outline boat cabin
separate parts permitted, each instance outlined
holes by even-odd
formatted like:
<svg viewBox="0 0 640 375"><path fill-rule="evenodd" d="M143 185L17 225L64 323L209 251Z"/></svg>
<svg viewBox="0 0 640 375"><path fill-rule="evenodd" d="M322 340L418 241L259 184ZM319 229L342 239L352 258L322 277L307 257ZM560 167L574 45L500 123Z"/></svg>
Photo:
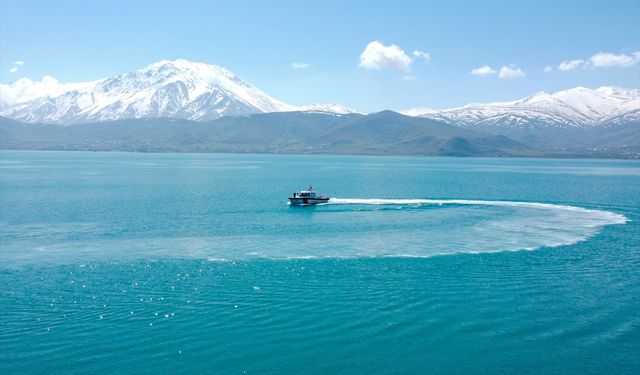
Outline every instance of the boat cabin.
<svg viewBox="0 0 640 375"><path fill-rule="evenodd" d="M316 197L316 193L317 192L313 191L311 184L308 188L308 190L303 190L296 192L293 193L293 197L296 198L314 198Z"/></svg>
<svg viewBox="0 0 640 375"><path fill-rule="evenodd" d="M316 192L312 191L301 191L294 193L293 197L310 198L316 197Z"/></svg>

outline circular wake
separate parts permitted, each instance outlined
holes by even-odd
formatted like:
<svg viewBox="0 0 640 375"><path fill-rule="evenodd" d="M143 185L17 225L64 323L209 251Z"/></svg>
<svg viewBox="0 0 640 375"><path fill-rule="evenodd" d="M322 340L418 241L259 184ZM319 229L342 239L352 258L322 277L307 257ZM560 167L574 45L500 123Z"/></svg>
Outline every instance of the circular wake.
<svg viewBox="0 0 640 375"><path fill-rule="evenodd" d="M560 211L583 214L588 216L595 226L599 226L615 224L623 224L629 220L623 215L607 211L590 209L573 206L531 202L507 201L470 200L454 199L393 199L377 198L365 199L331 198L327 204L351 204L374 205L464 205L487 206L522 207L548 210L556 212Z"/></svg>
<svg viewBox="0 0 640 375"><path fill-rule="evenodd" d="M369 199L349 198L332 198L326 205L330 207L339 207L343 205L354 205L417 209L424 214L402 216L406 231L383 228L380 233L372 233L364 243L373 243L370 254L376 256L407 256L418 257L457 253L470 253L527 250L573 244L583 241L596 234L603 226L626 223L628 219L623 215L608 211L564 205L533 202L475 200L451 199L393 199L373 198ZM386 251L375 250L375 245L383 244ZM447 208L444 210L434 210L430 208Z"/></svg>
<svg viewBox="0 0 640 375"><path fill-rule="evenodd" d="M155 259L159 257L208 259L214 261L257 259L357 258L362 257L424 257L462 253L489 253L507 251L528 250L574 244L589 239L607 225L627 223L626 216L609 211L546 203L449 199L356 199L334 198L327 203L314 208L266 210L254 215L231 213L210 216L211 220L202 220L196 215L173 233L166 233L172 229L162 225L165 221L147 223L145 227L131 228L127 222L76 223L18 226L8 223L0 223L0 236L3 240L3 265L30 264L47 262L58 263L96 260Z"/></svg>

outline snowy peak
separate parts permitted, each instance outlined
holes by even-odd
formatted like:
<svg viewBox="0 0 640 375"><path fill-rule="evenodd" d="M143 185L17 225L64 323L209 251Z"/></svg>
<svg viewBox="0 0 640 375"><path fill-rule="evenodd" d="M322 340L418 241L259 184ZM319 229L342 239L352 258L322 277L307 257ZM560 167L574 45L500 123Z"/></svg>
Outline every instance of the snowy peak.
<svg viewBox="0 0 640 375"><path fill-rule="evenodd" d="M346 114L355 113L361 113L353 109L347 107L341 104L333 103L327 104L315 103L310 105L299 107L297 111L314 112L320 112L338 114L342 115Z"/></svg>
<svg viewBox="0 0 640 375"><path fill-rule="evenodd" d="M594 90L583 87L578 87L553 93L540 92L522 99L508 102L500 102L481 104L470 104L463 107L443 110L431 110L411 109L403 111L405 114L436 119L465 127L480 126L517 127L547 126L560 127L571 126L575 127L592 126L636 121L640 121L640 90L606 86Z"/></svg>
<svg viewBox="0 0 640 375"><path fill-rule="evenodd" d="M623 100L636 99L640 98L640 89L628 89L612 86L605 86L594 90L602 94L610 97L614 97Z"/></svg>
<svg viewBox="0 0 640 375"><path fill-rule="evenodd" d="M13 106L3 111L0 115L26 122L57 123L62 124L135 118L147 118L170 117L197 120L208 120L227 115L239 115L255 113L281 111L292 111L298 108L272 98L257 88L245 82L223 67L180 59L175 61L163 60L129 73L84 84L64 84L65 90L33 99Z"/></svg>
<svg viewBox="0 0 640 375"><path fill-rule="evenodd" d="M279 101L241 79L230 71L219 66L179 59L158 61L138 70L108 78L90 82L61 84L51 77L46 90L35 89L39 95L35 98L21 95L14 104L3 110L0 115L29 123L49 123L66 124L136 118L178 118L202 121L215 119L219 117L269 112L314 111L339 114L357 113L341 104L314 104L309 106L297 107ZM21 93L20 87L34 86L34 82L25 78L10 85L2 85L3 91Z"/></svg>
<svg viewBox="0 0 640 375"><path fill-rule="evenodd" d="M409 116L418 117L438 113L438 110L432 108L424 107L416 107L418 108L413 108L399 111L399 113Z"/></svg>
<svg viewBox="0 0 640 375"><path fill-rule="evenodd" d="M327 113L341 115L359 112L339 104L314 104L298 107L279 101L220 66L180 59L158 61L138 70L108 78L78 83L60 83L52 77L45 77L38 83L24 77L11 84L0 84L0 116L30 123L47 123L66 124L140 118L177 118L204 121L221 117L270 112L284 112L299 111ZM640 90L608 86L595 89L578 87L553 93L540 92L522 99L505 102L467 104L463 107L441 110L426 108L414 108L400 112L407 115L431 118L462 127L478 127L483 126L519 128L540 126L563 127L582 127L634 122L640 122Z"/></svg>

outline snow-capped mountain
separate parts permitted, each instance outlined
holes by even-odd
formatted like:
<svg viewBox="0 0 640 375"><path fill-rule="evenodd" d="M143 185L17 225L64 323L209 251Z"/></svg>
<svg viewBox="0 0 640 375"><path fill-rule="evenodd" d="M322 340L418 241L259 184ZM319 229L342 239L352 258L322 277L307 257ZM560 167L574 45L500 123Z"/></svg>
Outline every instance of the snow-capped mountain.
<svg viewBox="0 0 640 375"><path fill-rule="evenodd" d="M155 118L164 117L197 120L208 120L231 115L243 115L256 113L294 111L314 109L326 112L347 113L352 111L341 105L316 105L300 108L276 100L257 88L245 82L229 71L222 67L180 59L173 61L163 60L133 72L91 82L61 85L61 92L36 98L10 107L0 112L0 116L30 123L47 123L66 124L104 121L135 118Z"/></svg>
<svg viewBox="0 0 640 375"><path fill-rule="evenodd" d="M315 104L298 107L281 102L239 78L227 69L217 66L180 59L173 61L163 60L129 73L90 82L60 84L51 77L46 77L26 95L23 88L34 82L24 78L10 84L0 84L0 116L30 123L45 123L66 124L138 118L178 118L202 121L227 116L272 112L302 111L340 114L359 113L340 104ZM554 127L584 127L640 122L640 90L609 86L594 89L579 87L550 94L541 92L520 100L483 104L471 104L458 108L439 110L428 108L415 108L403 111L403 114L439 120L462 127L525 128ZM10 96L12 100L9 107L3 98Z"/></svg>
<svg viewBox="0 0 640 375"><path fill-rule="evenodd" d="M428 108L416 108L402 111L403 114L440 120L463 127L484 126L521 128L545 126L562 127L581 127L603 125L612 125L620 123L640 122L640 90L608 86L599 88L594 90L582 87L578 87L550 94L543 92L516 101L481 104L470 104L463 107L443 110L436 110Z"/></svg>
<svg viewBox="0 0 640 375"><path fill-rule="evenodd" d="M312 112L321 112L339 114L343 115L344 114L357 113L361 113L353 109L347 107L341 104L333 103L327 104L315 103L310 105L304 106L298 108L299 111Z"/></svg>

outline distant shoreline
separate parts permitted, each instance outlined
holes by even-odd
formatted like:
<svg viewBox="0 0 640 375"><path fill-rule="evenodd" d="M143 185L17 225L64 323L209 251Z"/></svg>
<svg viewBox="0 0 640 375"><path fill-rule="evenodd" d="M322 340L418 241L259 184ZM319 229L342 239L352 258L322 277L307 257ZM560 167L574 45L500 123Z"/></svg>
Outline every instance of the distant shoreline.
<svg viewBox="0 0 640 375"><path fill-rule="evenodd" d="M0 148L0 152L11 151L54 152L80 152L103 153L144 154L204 154L237 155L280 155L303 156L351 156L374 157L401 157L424 158L480 158L503 159L554 159L561 160L565 159L606 160L640 160L640 155L635 155L623 156L619 155L613 156L606 156L594 154L548 154L532 156L492 155L440 155L410 154L372 153L367 154L363 153L349 153L295 152L271 152L249 151L200 151L186 150L182 151L162 150L128 150L112 149L108 150L90 149L60 149L56 148L44 149L12 148Z"/></svg>
<svg viewBox="0 0 640 375"><path fill-rule="evenodd" d="M79 151L97 151L223 153L357 155L404 156L515 157L614 159L640 159L640 124L634 123L602 128L546 128L542 127L503 129L485 128L481 129L461 127L430 119L407 116L390 111L367 115L353 115L336 116L320 113L290 112L286 113L269 113L236 117L225 117L209 122L197 122L175 119L137 119L78 124L66 126L56 125L31 124L0 117L0 149L23 150Z"/></svg>

